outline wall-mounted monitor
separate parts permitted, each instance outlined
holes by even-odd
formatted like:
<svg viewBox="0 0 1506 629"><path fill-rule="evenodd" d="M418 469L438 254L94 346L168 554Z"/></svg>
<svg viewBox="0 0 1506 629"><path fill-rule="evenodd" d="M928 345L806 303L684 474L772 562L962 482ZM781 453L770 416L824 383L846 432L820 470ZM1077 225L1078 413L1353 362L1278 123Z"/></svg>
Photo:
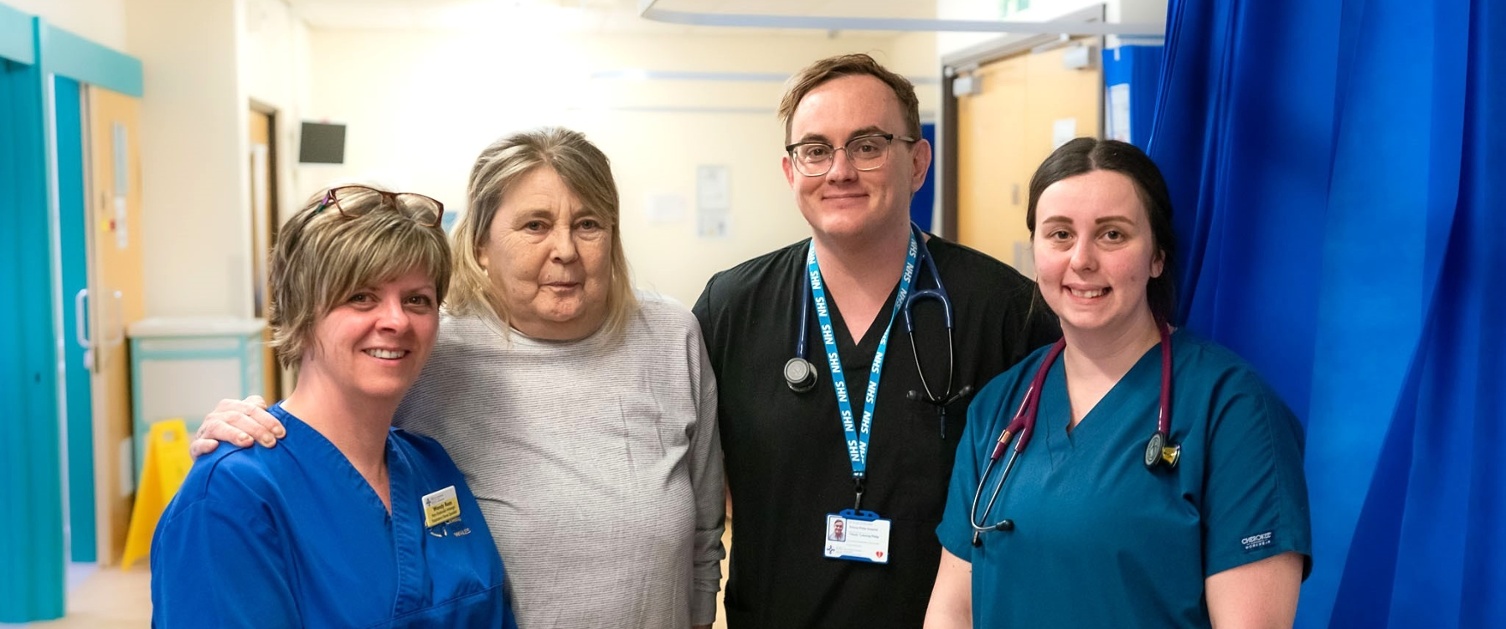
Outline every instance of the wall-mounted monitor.
<svg viewBox="0 0 1506 629"><path fill-rule="evenodd" d="M343 164L346 129L346 125L304 121L301 126L299 163Z"/></svg>

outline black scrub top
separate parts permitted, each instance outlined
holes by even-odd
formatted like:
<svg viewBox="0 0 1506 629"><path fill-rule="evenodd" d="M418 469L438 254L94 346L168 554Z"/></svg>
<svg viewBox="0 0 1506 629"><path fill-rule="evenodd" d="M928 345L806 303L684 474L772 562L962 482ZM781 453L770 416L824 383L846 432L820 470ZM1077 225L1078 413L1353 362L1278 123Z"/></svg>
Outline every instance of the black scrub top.
<svg viewBox="0 0 1506 629"><path fill-rule="evenodd" d="M854 484L838 407L813 305L808 318L807 355L819 374L814 388L801 394L790 391L783 376L783 364L795 354L805 282L807 239L712 276L694 309L703 329L719 389L719 421L733 508L731 560L725 600L728 628L921 627L942 550L935 535L971 395L947 406L944 431L937 407L907 395L923 390L912 348L917 346L927 382L938 396L947 379L947 332L939 301L914 301L914 346L905 331L903 315L895 318L888 343L871 430L863 508L892 521L889 564L868 564L823 557L825 515L854 507ZM1036 285L1013 269L977 251L934 237L926 242L953 305L955 362L952 391L968 386L976 390L1034 350L1060 337L1059 327L1042 301L1032 300ZM893 305L897 282L887 304L855 344L832 303L837 344L858 423L871 365ZM914 290L935 288L928 268L917 271Z"/></svg>

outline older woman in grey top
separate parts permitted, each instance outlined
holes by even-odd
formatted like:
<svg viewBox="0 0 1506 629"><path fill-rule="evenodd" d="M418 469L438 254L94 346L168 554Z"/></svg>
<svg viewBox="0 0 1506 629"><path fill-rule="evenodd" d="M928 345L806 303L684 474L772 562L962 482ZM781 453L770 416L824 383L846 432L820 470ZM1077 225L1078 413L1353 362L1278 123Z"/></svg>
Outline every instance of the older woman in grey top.
<svg viewBox="0 0 1506 629"><path fill-rule="evenodd" d="M449 451L475 493L508 570L512 602L521 629L580 627L706 627L715 619L724 506L714 379L696 320L685 308L657 297L633 293L618 228L619 202L607 158L578 132L548 128L509 136L484 149L472 170L469 185L470 210L452 235L456 264L450 303L428 365L397 411L396 426L435 438ZM282 428L252 399L222 402L201 427L194 452L209 451L219 438L244 445L274 443Z"/></svg>

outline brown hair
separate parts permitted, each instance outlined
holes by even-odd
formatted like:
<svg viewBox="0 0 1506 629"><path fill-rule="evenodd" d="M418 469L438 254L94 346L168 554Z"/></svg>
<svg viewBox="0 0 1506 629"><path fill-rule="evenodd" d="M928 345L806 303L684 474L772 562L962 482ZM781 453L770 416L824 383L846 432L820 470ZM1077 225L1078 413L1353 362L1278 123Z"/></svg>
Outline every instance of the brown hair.
<svg viewBox="0 0 1506 629"><path fill-rule="evenodd" d="M443 303L449 283L452 265L451 253L441 228L421 225L403 205L407 195L385 196L373 189L370 193L341 195L339 208L323 204L328 191L322 191L282 227L269 260L269 321L273 335L271 343L282 366L296 369L313 339L313 329L319 320L361 288L389 281L417 269L433 281L438 302Z"/></svg>
<svg viewBox="0 0 1506 629"><path fill-rule="evenodd" d="M479 261L480 251L488 242L490 225L511 188L537 168L552 169L593 216L609 228L611 233L610 272L607 301L607 318L602 327L610 334L620 334L637 305L620 233L620 201L607 157L581 133L560 127L544 127L501 138L484 149L473 166L468 185L468 210L451 235L455 256L455 286L450 311L459 315L493 314L506 325L510 320L510 313L494 289Z"/></svg>
<svg viewBox="0 0 1506 629"><path fill-rule="evenodd" d="M791 142L791 124L793 116L801 100L814 89L831 80L846 76L872 76L887 84L893 91L903 110L906 127L905 133L914 140L922 138L918 99L913 85L908 79L885 68L867 54L856 53L836 56L817 61L803 69L789 80L787 89L780 101L778 114L785 128L785 143Z"/></svg>

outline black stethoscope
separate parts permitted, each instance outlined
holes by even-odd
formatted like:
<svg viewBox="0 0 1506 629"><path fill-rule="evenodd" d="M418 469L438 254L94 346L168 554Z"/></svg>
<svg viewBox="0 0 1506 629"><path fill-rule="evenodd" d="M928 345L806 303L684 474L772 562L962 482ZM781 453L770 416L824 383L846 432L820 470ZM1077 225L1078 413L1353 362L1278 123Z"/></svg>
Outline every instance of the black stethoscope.
<svg viewBox="0 0 1506 629"><path fill-rule="evenodd" d="M927 268L934 285L933 289L915 290L905 300L903 311L906 329L923 391L909 391L906 397L936 406L941 414L941 430L944 439L945 419L945 407L971 393L972 386L964 386L954 394L952 390L955 365L953 338L953 316L950 298L942 282L936 265L925 243L925 238L919 227L912 223L911 227L918 244L918 266ZM948 343L947 385L938 396L929 385L919 359L917 345L915 341L912 311L915 301L932 298L942 304ZM812 286L807 275L802 293L799 329L794 357L785 362L783 374L789 388L796 393L803 393L813 389L817 379L817 373L813 364L806 359Z"/></svg>
<svg viewBox="0 0 1506 629"><path fill-rule="evenodd" d="M1011 421L1001 433L978 483L969 516L974 533L972 542L974 546L981 546L981 533L997 530L1008 531L1014 530L1014 522L1007 518L987 526L980 524L977 509L986 480L1013 436L1018 435L1012 452L985 508L982 517L986 519L994 504L1020 453L1025 449L1033 434L1038 416L1039 401L1044 380L1054 361L1065 347L1065 340L1058 340L1050 349L1038 369L1020 406ZM1143 461L1147 468L1153 470L1161 466L1174 469L1180 458L1180 446L1169 442L1172 364L1170 330L1166 323L1158 321L1161 343L1161 385L1157 429L1146 444Z"/></svg>

